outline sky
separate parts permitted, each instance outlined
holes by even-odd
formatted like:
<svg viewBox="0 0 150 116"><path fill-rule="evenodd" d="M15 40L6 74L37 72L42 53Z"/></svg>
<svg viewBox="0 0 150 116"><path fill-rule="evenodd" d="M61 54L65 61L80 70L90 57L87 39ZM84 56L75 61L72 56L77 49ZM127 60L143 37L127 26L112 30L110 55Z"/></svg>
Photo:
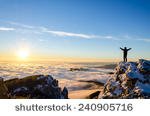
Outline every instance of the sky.
<svg viewBox="0 0 150 116"><path fill-rule="evenodd" d="M18 53L20 50L28 52L28 59L33 60L50 60L83 61L114 61L122 58L122 52L119 48L124 46L132 48L129 52L129 59L136 60L142 58L146 59L150 59L150 16L150 0L0 0L0 60L19 60Z"/></svg>

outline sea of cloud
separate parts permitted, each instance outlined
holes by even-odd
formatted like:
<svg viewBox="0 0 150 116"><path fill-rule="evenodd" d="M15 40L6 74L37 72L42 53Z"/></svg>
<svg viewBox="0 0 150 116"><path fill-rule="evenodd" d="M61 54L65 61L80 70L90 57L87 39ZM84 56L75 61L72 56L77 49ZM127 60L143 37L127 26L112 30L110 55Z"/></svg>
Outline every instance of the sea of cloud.
<svg viewBox="0 0 150 116"><path fill-rule="evenodd" d="M70 91L73 90L85 89L93 85L88 84L85 82L80 82L81 80L84 81L93 80L99 82L104 83L108 80L107 79L111 78L111 75L107 73L114 71L112 69L94 68L95 66L95 64L82 63L8 63L4 62L6 63L0 63L0 77L3 77L5 81L6 80L14 78L23 78L27 76L44 74L45 75L51 75L55 78L59 80L59 85L63 87L64 86L66 86ZM79 71L79 70L74 71L70 71L70 68L83 68L87 70L83 70ZM96 64L97 66L104 65L99 63L100 64Z"/></svg>

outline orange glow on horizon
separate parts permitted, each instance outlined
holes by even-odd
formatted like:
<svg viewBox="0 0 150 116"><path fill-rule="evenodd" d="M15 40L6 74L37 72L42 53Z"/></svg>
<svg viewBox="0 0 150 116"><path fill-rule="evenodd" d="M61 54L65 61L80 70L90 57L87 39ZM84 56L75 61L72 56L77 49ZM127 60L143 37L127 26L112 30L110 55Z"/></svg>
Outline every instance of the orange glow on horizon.
<svg viewBox="0 0 150 116"><path fill-rule="evenodd" d="M53 56L55 55L51 56L53 55L36 55L32 53L31 55L31 51L29 54L29 50L21 50L17 52L15 53L17 54L0 54L0 60L1 62L5 61L12 62L117 62L122 61L122 58L91 58L75 57L59 56L57 55ZM138 61L139 58L129 58L128 61Z"/></svg>
<svg viewBox="0 0 150 116"><path fill-rule="evenodd" d="M19 62L54 62L52 61L57 62L117 62L122 61L122 58L83 58L71 57L55 56L56 57L52 56L34 56L31 54L28 53L30 52L20 51L22 52L18 52L16 57L16 55L12 56L14 55L10 56L10 55L0 57L0 61L6 61L10 62L8 61ZM138 59L129 59L129 61L135 61Z"/></svg>

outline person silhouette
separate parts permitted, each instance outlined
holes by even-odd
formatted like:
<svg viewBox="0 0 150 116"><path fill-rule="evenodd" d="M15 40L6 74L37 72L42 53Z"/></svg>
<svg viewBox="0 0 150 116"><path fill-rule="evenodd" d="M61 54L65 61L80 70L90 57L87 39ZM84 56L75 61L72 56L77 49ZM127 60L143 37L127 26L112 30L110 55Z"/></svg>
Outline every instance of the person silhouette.
<svg viewBox="0 0 150 116"><path fill-rule="evenodd" d="M124 62L127 62L127 54L130 49L131 51L131 48L127 49L127 47L124 47L124 49L120 47L120 48L123 52L123 58Z"/></svg>

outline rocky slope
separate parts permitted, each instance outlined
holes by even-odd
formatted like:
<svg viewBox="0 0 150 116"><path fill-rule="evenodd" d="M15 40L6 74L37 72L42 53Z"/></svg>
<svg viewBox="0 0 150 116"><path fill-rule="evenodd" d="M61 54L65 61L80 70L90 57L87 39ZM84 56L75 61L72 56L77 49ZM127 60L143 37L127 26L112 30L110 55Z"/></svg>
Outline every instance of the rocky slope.
<svg viewBox="0 0 150 116"><path fill-rule="evenodd" d="M64 87L62 91L58 84L58 80L54 79L53 78L53 77L49 75L43 76L45 75L35 75L33 76L26 77L22 79L14 79L5 81L4 82L2 78L0 78L0 98L12 98L19 99L17 98L40 99L67 99L68 97L68 92L67 88Z"/></svg>
<svg viewBox="0 0 150 116"><path fill-rule="evenodd" d="M115 69L115 72L113 76L114 77L109 80L108 80L104 87L103 91L99 94L98 98L109 99L113 98L116 99L121 98L119 99L125 98L123 99L144 98L150 98L150 61L141 59L137 62L120 62Z"/></svg>

